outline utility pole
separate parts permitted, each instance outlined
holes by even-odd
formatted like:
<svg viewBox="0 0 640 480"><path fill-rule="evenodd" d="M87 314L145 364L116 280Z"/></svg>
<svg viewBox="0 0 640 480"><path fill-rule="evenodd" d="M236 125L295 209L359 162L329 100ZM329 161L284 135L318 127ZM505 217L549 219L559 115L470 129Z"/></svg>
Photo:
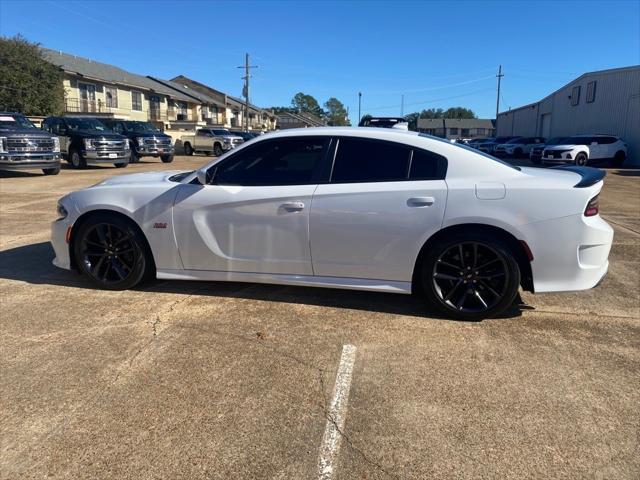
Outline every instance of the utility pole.
<svg viewBox="0 0 640 480"><path fill-rule="evenodd" d="M360 124L361 118L361 103L362 93L360 92L358 92L358 98L359 96L358 103L358 125Z"/></svg>
<svg viewBox="0 0 640 480"><path fill-rule="evenodd" d="M258 68L258 66L251 66L249 60L249 55L247 52L245 55L245 65L236 68L243 68L245 71L245 76L241 78L244 80L243 95L245 98L244 130L249 131L249 80L251 75L249 74L251 68Z"/></svg>
<svg viewBox="0 0 640 480"><path fill-rule="evenodd" d="M403 116L404 108L404 93L401 97L401 103L400 116Z"/></svg>
<svg viewBox="0 0 640 480"><path fill-rule="evenodd" d="M497 87L497 93L496 112L496 119L497 121L499 111L500 99L501 78L503 77L501 65L500 64L498 74L495 76L498 78Z"/></svg>

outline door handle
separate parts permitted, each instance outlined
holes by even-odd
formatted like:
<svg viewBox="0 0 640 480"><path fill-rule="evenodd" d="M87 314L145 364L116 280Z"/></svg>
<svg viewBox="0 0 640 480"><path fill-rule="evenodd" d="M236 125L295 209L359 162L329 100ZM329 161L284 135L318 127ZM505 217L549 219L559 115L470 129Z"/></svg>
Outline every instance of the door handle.
<svg viewBox="0 0 640 480"><path fill-rule="evenodd" d="M280 206L284 209L288 211L299 211L304 210L305 206L303 202L285 202Z"/></svg>
<svg viewBox="0 0 640 480"><path fill-rule="evenodd" d="M422 207L429 206L433 205L435 201L434 197L412 197L407 201L407 205L410 207Z"/></svg>

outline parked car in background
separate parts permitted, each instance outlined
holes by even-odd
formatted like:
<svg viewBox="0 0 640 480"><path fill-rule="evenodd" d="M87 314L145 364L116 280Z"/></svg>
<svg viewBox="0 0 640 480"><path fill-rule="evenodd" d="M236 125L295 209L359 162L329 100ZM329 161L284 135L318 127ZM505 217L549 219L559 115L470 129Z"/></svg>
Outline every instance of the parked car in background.
<svg viewBox="0 0 640 480"><path fill-rule="evenodd" d="M171 136L165 134L152 124L148 122L111 119L105 119L101 121L110 129L128 138L131 151L130 163L137 163L141 157L149 157L160 158L163 163L172 163L174 156L174 151L173 140Z"/></svg>
<svg viewBox="0 0 640 480"><path fill-rule="evenodd" d="M540 145L536 145L531 148L529 156L530 161L534 164L540 164L542 160L542 154L544 149L548 146L552 146L560 144L566 137L555 137L547 140L544 144Z"/></svg>
<svg viewBox="0 0 640 480"><path fill-rule="evenodd" d="M220 156L224 153L242 144L244 140L242 137L232 133L229 130L216 128L201 128L196 130L195 134L191 134L183 135L181 139L183 146L186 155L193 155L193 153L202 152L208 154L212 153L216 156Z"/></svg>
<svg viewBox="0 0 640 480"><path fill-rule="evenodd" d="M542 163L545 165L556 165L569 163L582 166L594 161L609 160L613 161L614 166L621 166L626 158L627 154L627 146L622 139L616 136L608 135L578 135L563 139L560 144L547 147L543 150Z"/></svg>
<svg viewBox="0 0 640 480"><path fill-rule="evenodd" d="M521 158L526 155L528 156L533 147L539 145L544 145L546 139L542 137L517 137L510 140L503 144L495 146L494 154L497 156L509 156L515 158Z"/></svg>
<svg viewBox="0 0 640 480"><path fill-rule="evenodd" d="M512 139L517 137L511 136L504 136L500 137L496 137L490 142L485 142L477 145L477 149L485 153L494 154L495 148L499 145L503 144Z"/></svg>
<svg viewBox="0 0 640 480"><path fill-rule="evenodd" d="M490 137L488 138L479 138L470 140L467 144L469 147L477 149L481 144L485 143L489 143L494 141L494 138Z"/></svg>
<svg viewBox="0 0 640 480"><path fill-rule="evenodd" d="M599 215L597 199L603 185L603 170L581 167L550 169L515 167L472 149L418 133L398 130L330 127L286 130L262 136L194 171L143 173L112 177L96 185L66 195L59 200L59 218L52 223L52 241L57 267L79 270L95 287L113 290L132 288L145 278L254 282L350 289L421 295L427 302L447 316L471 321L499 315L512 306L520 287L536 293L581 290L595 287L606 273L614 231Z"/></svg>
<svg viewBox="0 0 640 480"><path fill-rule="evenodd" d="M110 130L100 121L94 118L72 117L48 117L43 121L42 128L59 137L61 153L73 168L79 169L91 165L113 164L117 168L127 167L130 159L130 149L128 139Z"/></svg>
<svg viewBox="0 0 640 480"><path fill-rule="evenodd" d="M358 127L367 127L390 128L394 128L404 130L409 130L409 124L407 120L403 117L368 117L362 119L359 123Z"/></svg>
<svg viewBox="0 0 640 480"><path fill-rule="evenodd" d="M10 112L0 112L0 170L16 170L35 169L42 170L45 175L57 175L60 171L60 143L57 137L36 127L30 120L20 113Z"/></svg>
<svg viewBox="0 0 640 480"><path fill-rule="evenodd" d="M246 142L260 135L260 133L251 132L239 131L233 131L232 134L240 137Z"/></svg>

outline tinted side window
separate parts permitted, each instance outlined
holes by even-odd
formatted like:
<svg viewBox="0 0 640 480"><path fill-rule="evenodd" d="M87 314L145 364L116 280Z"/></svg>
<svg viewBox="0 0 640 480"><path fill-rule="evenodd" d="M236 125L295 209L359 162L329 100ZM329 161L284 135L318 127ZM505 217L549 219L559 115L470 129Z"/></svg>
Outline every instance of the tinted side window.
<svg viewBox="0 0 640 480"><path fill-rule="evenodd" d="M414 149L411 161L411 165L409 177L412 180L427 180L444 179L447 166L447 162L446 158L438 154L424 150Z"/></svg>
<svg viewBox="0 0 640 480"><path fill-rule="evenodd" d="M332 183L348 183L394 181L407 180L410 155L411 149L407 146L390 142L359 138L343 137L339 139L331 179Z"/></svg>
<svg viewBox="0 0 640 480"><path fill-rule="evenodd" d="M263 141L251 147L246 148L234 155L217 168L214 179L214 183L224 185L262 186L307 184L314 183L317 172L321 169L329 139L328 137L302 137L277 140Z"/></svg>

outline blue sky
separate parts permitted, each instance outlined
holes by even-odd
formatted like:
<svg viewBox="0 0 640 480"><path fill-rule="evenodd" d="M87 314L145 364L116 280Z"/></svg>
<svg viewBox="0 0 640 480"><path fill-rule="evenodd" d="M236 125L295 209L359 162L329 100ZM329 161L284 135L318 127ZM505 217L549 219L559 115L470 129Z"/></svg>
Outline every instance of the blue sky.
<svg viewBox="0 0 640 480"><path fill-rule="evenodd" d="M245 51L259 67L253 72L251 101L261 106L288 105L298 90L313 95L322 103L333 95L349 107L352 120L357 117L358 91L362 91L362 114L399 115L402 94L406 113L427 108L470 107L482 118L495 116L497 66L503 64L501 110L535 101L584 72L640 64L640 0L606 1L399 2L310 2L298 1L212 2L130 1L126 2L0 0L0 35L9 36L20 34L43 46L113 64L135 73L170 78L181 73L233 95L241 95L243 73L235 67L244 63Z"/></svg>

